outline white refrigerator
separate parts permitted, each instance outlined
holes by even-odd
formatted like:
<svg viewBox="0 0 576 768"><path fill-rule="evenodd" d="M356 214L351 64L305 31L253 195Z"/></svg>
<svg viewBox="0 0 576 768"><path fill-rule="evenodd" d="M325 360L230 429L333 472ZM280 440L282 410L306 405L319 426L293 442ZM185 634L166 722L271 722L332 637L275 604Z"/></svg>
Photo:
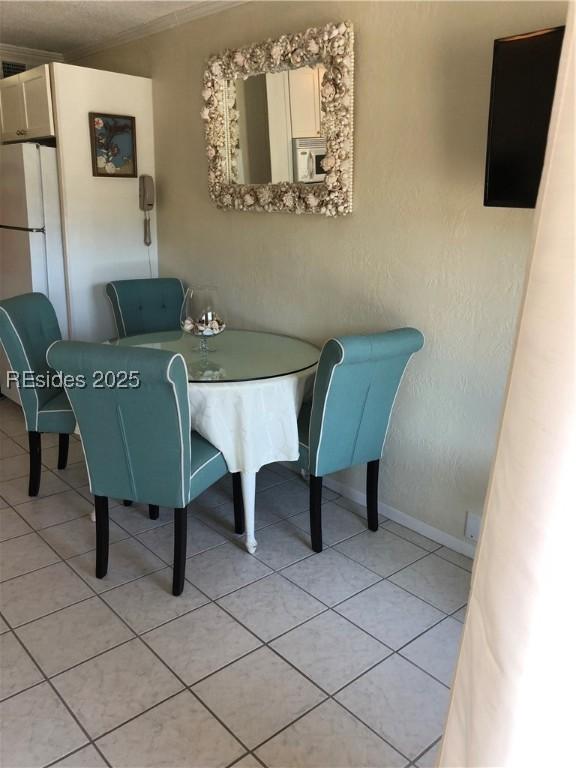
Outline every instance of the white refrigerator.
<svg viewBox="0 0 576 768"><path fill-rule="evenodd" d="M62 240L56 149L31 143L0 145L0 300L28 292L41 292L48 296L56 312L63 337L68 337L68 314L66 284ZM13 399L17 399L16 389L6 390L6 377L7 361L0 347L0 384L2 392Z"/></svg>

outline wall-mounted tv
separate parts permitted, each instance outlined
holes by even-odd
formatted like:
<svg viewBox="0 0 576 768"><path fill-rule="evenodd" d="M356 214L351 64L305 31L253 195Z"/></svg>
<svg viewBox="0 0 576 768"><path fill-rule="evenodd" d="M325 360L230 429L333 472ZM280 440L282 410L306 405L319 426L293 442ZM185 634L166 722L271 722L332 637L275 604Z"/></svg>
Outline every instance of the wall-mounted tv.
<svg viewBox="0 0 576 768"><path fill-rule="evenodd" d="M492 206L530 208L535 207L542 170L551 111L564 31L564 26L495 40L494 46L485 179L484 206Z"/></svg>

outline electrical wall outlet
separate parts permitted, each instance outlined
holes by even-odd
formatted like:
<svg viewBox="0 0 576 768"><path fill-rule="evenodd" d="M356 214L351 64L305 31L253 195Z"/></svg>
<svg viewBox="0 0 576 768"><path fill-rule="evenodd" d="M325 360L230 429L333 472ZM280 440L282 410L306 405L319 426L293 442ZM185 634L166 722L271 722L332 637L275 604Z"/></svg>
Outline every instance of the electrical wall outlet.
<svg viewBox="0 0 576 768"><path fill-rule="evenodd" d="M471 540L476 542L479 537L481 521L481 516L477 514L467 511L466 516L465 537Z"/></svg>

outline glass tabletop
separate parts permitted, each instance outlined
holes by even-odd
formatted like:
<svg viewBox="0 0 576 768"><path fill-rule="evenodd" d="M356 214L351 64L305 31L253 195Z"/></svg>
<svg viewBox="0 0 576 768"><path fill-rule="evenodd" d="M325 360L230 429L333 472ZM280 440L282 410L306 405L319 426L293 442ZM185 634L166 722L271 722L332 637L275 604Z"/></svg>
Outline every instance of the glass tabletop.
<svg viewBox="0 0 576 768"><path fill-rule="evenodd" d="M122 346L135 346L159 349L182 354L187 364L189 382L235 382L277 377L299 372L312 367L318 362L320 350L308 342L291 337L266 332L227 330L221 334L209 339L210 352L202 353L199 349L199 338L182 331L174 331L151 333L111 340L111 344Z"/></svg>

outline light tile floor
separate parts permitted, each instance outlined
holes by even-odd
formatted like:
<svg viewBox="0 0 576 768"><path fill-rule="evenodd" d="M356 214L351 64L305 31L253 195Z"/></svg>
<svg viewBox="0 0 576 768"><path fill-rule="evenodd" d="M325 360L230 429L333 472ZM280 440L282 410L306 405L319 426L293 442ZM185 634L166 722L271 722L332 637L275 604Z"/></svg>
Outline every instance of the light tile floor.
<svg viewBox="0 0 576 768"><path fill-rule="evenodd" d="M151 522L144 506L112 506L109 575L103 580L94 579L94 532L86 473L79 444L72 440L69 469L56 471L55 436L46 436L41 494L35 501L27 497L27 438L19 410L6 400L0 400L0 763L11 768L18 766L220 768L228 766L286 768L433 766L441 736L469 589L471 560L384 518L377 534L366 531L364 509L328 490L324 506L325 551L317 556L310 550L307 487L298 476L278 464L265 468L257 476L257 555L249 556L233 529L231 481L225 478L190 506L187 577L184 594L177 599L170 594L173 525L170 509Z"/></svg>

